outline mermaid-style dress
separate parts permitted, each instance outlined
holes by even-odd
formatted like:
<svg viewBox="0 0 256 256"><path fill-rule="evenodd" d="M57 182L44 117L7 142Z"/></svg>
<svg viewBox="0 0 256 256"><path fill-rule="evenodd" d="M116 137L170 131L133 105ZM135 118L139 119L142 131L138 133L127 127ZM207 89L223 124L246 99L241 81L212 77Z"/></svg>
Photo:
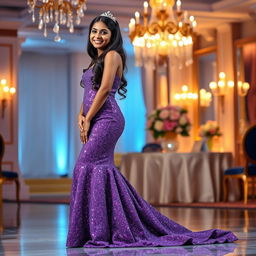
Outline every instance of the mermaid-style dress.
<svg viewBox="0 0 256 256"><path fill-rule="evenodd" d="M169 219L160 213L142 198L114 165L114 147L124 128L124 118L115 100L115 94L120 82L120 78L116 75L111 92L102 107L91 121L91 128L89 132L89 140L83 146L74 169L70 206L69 227L67 242L67 247L122 247L167 246L208 244L230 242L237 240L237 238L232 232L214 229L198 232L193 232ZM84 114L87 113L92 103L97 91L92 88L91 78L93 74L92 69L88 69L83 75L82 80L84 87Z"/></svg>

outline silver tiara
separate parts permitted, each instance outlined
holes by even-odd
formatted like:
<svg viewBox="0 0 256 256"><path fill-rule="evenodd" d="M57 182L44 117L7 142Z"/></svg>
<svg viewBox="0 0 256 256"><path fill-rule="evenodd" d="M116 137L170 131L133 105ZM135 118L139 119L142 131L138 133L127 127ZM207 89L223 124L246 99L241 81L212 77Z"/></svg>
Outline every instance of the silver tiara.
<svg viewBox="0 0 256 256"><path fill-rule="evenodd" d="M102 16L107 17L111 19L115 22L116 22L116 19L110 11L108 11L103 13L99 16Z"/></svg>

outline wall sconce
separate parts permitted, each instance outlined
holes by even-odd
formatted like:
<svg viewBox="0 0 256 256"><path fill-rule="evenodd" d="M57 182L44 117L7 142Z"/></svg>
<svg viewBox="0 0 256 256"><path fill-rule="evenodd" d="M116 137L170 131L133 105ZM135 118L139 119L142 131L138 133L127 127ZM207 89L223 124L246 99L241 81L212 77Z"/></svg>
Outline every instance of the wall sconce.
<svg viewBox="0 0 256 256"><path fill-rule="evenodd" d="M220 101L222 112L224 112L224 97L228 92L228 88L233 88L234 86L234 81L230 80L226 81L226 75L224 72L220 72L219 75L219 80L217 83L213 81L209 83L209 86L214 96L220 96Z"/></svg>
<svg viewBox="0 0 256 256"><path fill-rule="evenodd" d="M183 91L180 93L176 93L174 97L176 101L181 102L183 106L186 106L189 101L197 100L198 99L198 95L197 93L189 92L188 87L187 85L183 85L181 89Z"/></svg>
<svg viewBox="0 0 256 256"><path fill-rule="evenodd" d="M223 96L227 93L227 89L229 88L233 88L234 86L234 82L230 80L228 81L226 81L226 74L224 72L220 72L219 75L219 81L217 83L213 81L209 83L209 86L212 91L213 95L218 96Z"/></svg>
<svg viewBox="0 0 256 256"><path fill-rule="evenodd" d="M200 89L200 106L203 107L209 107L212 100L212 95L209 91L208 93L205 89Z"/></svg>
<svg viewBox="0 0 256 256"><path fill-rule="evenodd" d="M247 82L238 81L237 86L238 84L238 95L242 97L246 96L250 87L249 83Z"/></svg>
<svg viewBox="0 0 256 256"><path fill-rule="evenodd" d="M13 87L9 87L7 84L7 80L5 79L1 79L0 84L0 91L1 109L1 117L3 120L5 111L5 108L6 110L8 99L9 101L16 92L16 89Z"/></svg>

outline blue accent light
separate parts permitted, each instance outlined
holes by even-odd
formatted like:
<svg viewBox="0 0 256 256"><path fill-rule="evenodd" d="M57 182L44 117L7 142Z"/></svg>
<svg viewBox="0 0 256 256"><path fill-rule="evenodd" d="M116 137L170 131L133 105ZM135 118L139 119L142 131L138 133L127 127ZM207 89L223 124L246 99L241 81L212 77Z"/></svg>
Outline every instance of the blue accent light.
<svg viewBox="0 0 256 256"><path fill-rule="evenodd" d="M146 123L146 110L144 101L142 85L141 76L141 72L140 68L135 66L135 64L133 52L133 48L130 42L125 37L124 44L127 55L127 63L128 71L125 75L128 83L127 88L127 98L121 100L117 100L118 103L125 118L125 128L123 133L120 139L117 144L115 151L124 153L127 152L140 152L145 144L146 140L146 129L145 131ZM117 92L116 98L119 99L120 96Z"/></svg>
<svg viewBox="0 0 256 256"><path fill-rule="evenodd" d="M66 125L67 121L67 116L62 116L64 117L59 117L59 123L56 123L52 126L54 137L55 152L56 166L57 170L56 171L58 175L62 175L67 173L68 165L68 130Z"/></svg>
<svg viewBox="0 0 256 256"><path fill-rule="evenodd" d="M24 52L20 60L19 89L19 158L20 168L24 176L29 178L38 177L56 177L68 173L69 167L69 119L69 99L68 78L67 74L68 68L68 56L65 54L54 55L38 53L28 53Z"/></svg>
<svg viewBox="0 0 256 256"><path fill-rule="evenodd" d="M67 145L63 145L66 143L57 143L56 157L57 161L57 171L59 175L62 175L67 173L67 158L68 160L67 151Z"/></svg>
<svg viewBox="0 0 256 256"><path fill-rule="evenodd" d="M57 235L58 241L57 243L60 248L62 248L66 241L67 232L68 226L67 206L65 205L58 205L57 212Z"/></svg>

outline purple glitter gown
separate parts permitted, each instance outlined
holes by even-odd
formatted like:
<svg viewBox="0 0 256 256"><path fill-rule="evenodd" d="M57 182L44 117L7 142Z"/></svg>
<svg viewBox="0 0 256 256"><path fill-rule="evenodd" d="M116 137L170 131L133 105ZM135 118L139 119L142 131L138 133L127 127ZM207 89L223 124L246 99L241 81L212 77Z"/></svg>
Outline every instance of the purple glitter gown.
<svg viewBox="0 0 256 256"><path fill-rule="evenodd" d="M91 128L89 132L89 138L88 143L84 144L74 169L70 207L69 228L67 240L67 247L124 247L167 246L208 244L230 242L237 240L236 236L232 232L214 229L198 232L193 232L169 219L164 216L138 195L136 191L114 165L114 147L124 128L124 118L115 100L115 93L120 83L120 78L116 75L110 94L102 107L95 116L91 122ZM84 114L86 114L97 92L92 87L91 77L92 77L92 69L88 69L83 75L82 80L84 87Z"/></svg>

